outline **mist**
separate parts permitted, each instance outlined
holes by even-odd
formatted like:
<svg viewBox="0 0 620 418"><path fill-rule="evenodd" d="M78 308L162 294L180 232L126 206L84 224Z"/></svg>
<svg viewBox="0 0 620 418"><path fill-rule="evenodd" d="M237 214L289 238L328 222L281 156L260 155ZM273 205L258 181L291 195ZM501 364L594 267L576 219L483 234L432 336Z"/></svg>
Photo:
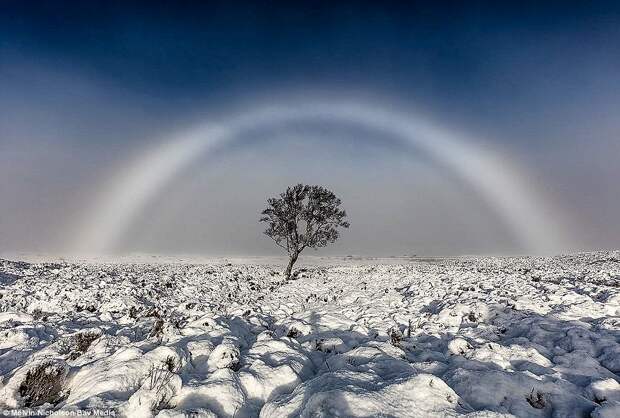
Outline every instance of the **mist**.
<svg viewBox="0 0 620 418"><path fill-rule="evenodd" d="M519 168L522 178L554 212L551 216L565 229L564 240L554 253L620 247L620 195L616 181L620 176L620 122L613 110L620 108L620 63L615 46L620 39L617 13L594 13L577 26L569 10L561 20L543 12L542 22L555 21L551 26L517 20L507 23L501 13L462 10L449 17L416 12L399 19L397 11L382 10L382 20L369 10L347 18L343 10L322 11L307 22L282 23L278 18L224 9L216 29L186 16L166 17L156 10L149 13L112 6L96 18L81 6L73 7L63 31L48 38L58 17L45 8L35 13L9 1L0 25L0 253L33 252L70 255L72 241L107 183L150 150L188 129L288 97L370 103L390 111L417 112L436 124L464 134L482 148L493 150ZM298 123L279 129L259 130L194 159L155 195L115 248L118 253L233 255L265 255L278 253L257 220L267 198L278 194L288 185L300 182L327 186L341 198L352 226L336 244L318 254L407 255L510 254L528 252L498 215L472 187L420 149L404 145L380 132L340 124ZM328 22L328 33L316 38L312 30ZM148 34L164 40L159 50L150 43ZM475 21L494 22L483 31L476 31ZM225 27L231 20L246 28L240 32ZM126 23L132 21L144 22L139 31ZM188 24L165 25L173 17Z"/></svg>

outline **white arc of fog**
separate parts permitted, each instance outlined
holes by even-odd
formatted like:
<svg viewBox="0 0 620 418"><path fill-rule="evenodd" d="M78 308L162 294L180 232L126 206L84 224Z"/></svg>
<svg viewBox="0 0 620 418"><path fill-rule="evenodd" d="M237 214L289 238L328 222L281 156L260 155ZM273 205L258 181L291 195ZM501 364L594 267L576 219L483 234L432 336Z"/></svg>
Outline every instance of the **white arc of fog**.
<svg viewBox="0 0 620 418"><path fill-rule="evenodd" d="M450 169L459 178L467 183L503 220L526 251L532 253L545 253L563 248L562 228L552 217L544 199L534 192L514 164L510 164L505 156L479 145L463 134L441 127L413 114L388 111L381 107L355 102L314 101L300 104L284 102L280 105L257 105L249 111L216 123L205 123L173 136L162 143L147 151L106 183L96 198L93 207L86 210L86 219L79 227L73 250L83 254L97 254L113 252L149 202L186 166L218 145L235 140L243 140L243 136L253 129L283 125L292 122L336 122L373 129L422 150L437 162Z"/></svg>

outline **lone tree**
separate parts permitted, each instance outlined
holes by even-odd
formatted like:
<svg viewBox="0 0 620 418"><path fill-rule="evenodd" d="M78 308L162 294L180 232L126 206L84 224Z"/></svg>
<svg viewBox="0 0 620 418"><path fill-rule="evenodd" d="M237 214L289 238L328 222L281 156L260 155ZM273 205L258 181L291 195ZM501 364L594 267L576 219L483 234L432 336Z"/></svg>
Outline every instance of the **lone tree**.
<svg viewBox="0 0 620 418"><path fill-rule="evenodd" d="M319 248L336 241L339 236L338 227L349 228L349 223L345 221L346 212L340 208L341 200L331 191L323 187L298 184L289 187L278 197L268 199L268 208L262 211L260 222L266 222L268 226L264 233L289 254L289 262L285 272L286 279L290 278L293 266L301 252L306 248Z"/></svg>

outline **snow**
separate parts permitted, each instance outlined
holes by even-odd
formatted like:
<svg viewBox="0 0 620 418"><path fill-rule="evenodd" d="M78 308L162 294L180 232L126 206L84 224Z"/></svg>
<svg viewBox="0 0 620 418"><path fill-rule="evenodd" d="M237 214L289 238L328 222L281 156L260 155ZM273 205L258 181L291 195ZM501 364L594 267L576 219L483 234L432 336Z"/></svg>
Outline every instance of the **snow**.
<svg viewBox="0 0 620 418"><path fill-rule="evenodd" d="M136 262L74 261L0 262L0 408L41 407L57 410L110 409L126 417L317 417L510 417L620 417L620 252L598 252L548 258L467 257L447 259L306 259L294 280L284 282L278 265L255 259L243 261L216 260L200 263L140 259ZM47 398L25 391L25 384L32 386L36 368L57 379Z"/></svg>

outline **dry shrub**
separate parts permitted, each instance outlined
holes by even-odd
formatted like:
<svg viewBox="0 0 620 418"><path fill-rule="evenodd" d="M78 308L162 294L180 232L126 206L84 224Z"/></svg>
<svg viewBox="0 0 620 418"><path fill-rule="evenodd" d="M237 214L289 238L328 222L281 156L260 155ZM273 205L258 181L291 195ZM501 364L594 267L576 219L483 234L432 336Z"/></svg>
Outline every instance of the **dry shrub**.
<svg viewBox="0 0 620 418"><path fill-rule="evenodd" d="M64 365L50 361L48 361L37 365L29 370L19 388L19 393L24 402L24 407L36 407L47 403L56 404L60 402L66 394L63 391L67 370Z"/></svg>
<svg viewBox="0 0 620 418"><path fill-rule="evenodd" d="M92 331L82 332L71 336L70 342L71 352L68 359L74 360L86 352L93 342L98 339L102 335L98 332Z"/></svg>
<svg viewBox="0 0 620 418"><path fill-rule="evenodd" d="M155 392L157 396L157 401L154 407L154 412L159 410L168 409L172 407L171 403L173 394L167 389L167 387L178 368L177 368L175 360L171 355L163 361L161 366L152 365L147 376L148 382L148 389Z"/></svg>
<svg viewBox="0 0 620 418"><path fill-rule="evenodd" d="M301 332L296 329L295 327L291 327L288 332L287 335L287 337L292 338L296 338L301 335Z"/></svg>
<svg viewBox="0 0 620 418"><path fill-rule="evenodd" d="M173 373L177 371L179 368L173 356L168 356L163 363L164 363L165 368L169 371Z"/></svg>
<svg viewBox="0 0 620 418"><path fill-rule="evenodd" d="M44 321L44 323L47 319L47 314L40 309L38 308L32 312L33 319L36 321Z"/></svg>
<svg viewBox="0 0 620 418"><path fill-rule="evenodd" d="M164 324L165 324L163 319L157 317L149 333L148 337L151 338L155 338L160 341L163 337Z"/></svg>
<svg viewBox="0 0 620 418"><path fill-rule="evenodd" d="M403 339L403 337L402 333L398 328L392 327L388 329L388 334L390 339L390 343L394 346L397 347L401 347L401 343Z"/></svg>
<svg viewBox="0 0 620 418"><path fill-rule="evenodd" d="M539 391L535 391L533 387L532 390L529 395L526 396L526 399L529 404L534 408L539 409L544 409L547 403L545 397L544 393L543 393Z"/></svg>

